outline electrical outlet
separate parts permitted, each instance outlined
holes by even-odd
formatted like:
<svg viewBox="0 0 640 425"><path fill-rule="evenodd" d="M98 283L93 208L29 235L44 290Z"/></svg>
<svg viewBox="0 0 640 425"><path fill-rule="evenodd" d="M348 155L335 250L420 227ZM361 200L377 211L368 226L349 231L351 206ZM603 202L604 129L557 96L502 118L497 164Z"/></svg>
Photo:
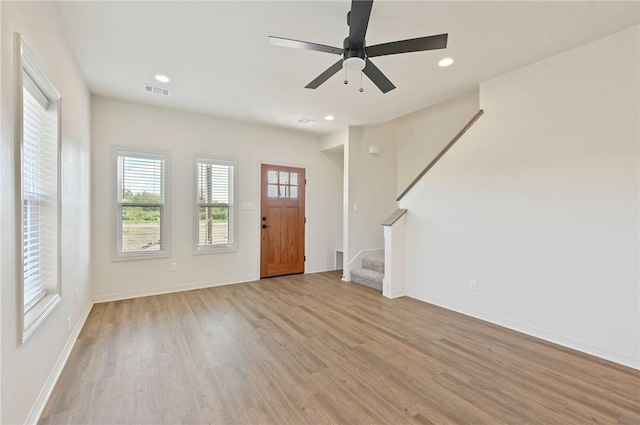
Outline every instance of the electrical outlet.
<svg viewBox="0 0 640 425"><path fill-rule="evenodd" d="M67 333L69 334L71 331L71 316L68 316L67 321Z"/></svg>
<svg viewBox="0 0 640 425"><path fill-rule="evenodd" d="M477 291L477 280L475 279L471 279L470 282L470 290L473 291Z"/></svg>
<svg viewBox="0 0 640 425"><path fill-rule="evenodd" d="M75 298L76 304L79 300L79 289L76 288L75 291Z"/></svg>
<svg viewBox="0 0 640 425"><path fill-rule="evenodd" d="M170 271L173 272L177 272L177 263L171 263L170 266Z"/></svg>

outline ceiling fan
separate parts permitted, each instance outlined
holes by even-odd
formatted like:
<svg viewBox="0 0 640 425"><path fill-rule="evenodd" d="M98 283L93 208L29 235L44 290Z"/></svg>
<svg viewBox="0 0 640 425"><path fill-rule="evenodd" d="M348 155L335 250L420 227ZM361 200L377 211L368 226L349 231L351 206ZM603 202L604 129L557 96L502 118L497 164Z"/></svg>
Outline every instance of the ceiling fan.
<svg viewBox="0 0 640 425"><path fill-rule="evenodd" d="M430 50L443 49L447 47L448 34L442 34L386 43L366 47L365 37L372 8L373 0L352 0L351 11L347 13L347 23L349 27L349 36L344 39L343 48L339 48L320 44L278 37L270 36L268 42L272 45L318 51L342 56L342 58L308 84L305 88L316 89L341 69L352 71L362 71L384 94L396 88L392 82L371 62L370 58L380 56Z"/></svg>

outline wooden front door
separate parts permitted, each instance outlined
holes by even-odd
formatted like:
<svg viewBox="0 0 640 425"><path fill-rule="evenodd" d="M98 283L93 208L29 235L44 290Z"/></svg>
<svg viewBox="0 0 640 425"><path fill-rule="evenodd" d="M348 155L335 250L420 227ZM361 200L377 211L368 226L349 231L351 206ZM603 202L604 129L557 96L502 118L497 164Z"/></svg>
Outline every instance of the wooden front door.
<svg viewBox="0 0 640 425"><path fill-rule="evenodd" d="M263 164L261 166L261 278L300 273L304 273L305 252L305 169Z"/></svg>

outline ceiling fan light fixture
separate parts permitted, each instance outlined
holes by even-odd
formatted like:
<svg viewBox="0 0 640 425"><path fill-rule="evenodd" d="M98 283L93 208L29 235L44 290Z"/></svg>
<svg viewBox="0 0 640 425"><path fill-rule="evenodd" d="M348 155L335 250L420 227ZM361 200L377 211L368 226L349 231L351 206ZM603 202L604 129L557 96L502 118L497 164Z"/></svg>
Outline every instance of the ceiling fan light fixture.
<svg viewBox="0 0 640 425"><path fill-rule="evenodd" d="M442 58L438 63L439 66L442 67L447 67L451 65L454 61L452 58Z"/></svg>
<svg viewBox="0 0 640 425"><path fill-rule="evenodd" d="M358 57L350 57L343 60L343 68L347 70L348 71L355 71L359 72L363 70L365 67L365 59Z"/></svg>

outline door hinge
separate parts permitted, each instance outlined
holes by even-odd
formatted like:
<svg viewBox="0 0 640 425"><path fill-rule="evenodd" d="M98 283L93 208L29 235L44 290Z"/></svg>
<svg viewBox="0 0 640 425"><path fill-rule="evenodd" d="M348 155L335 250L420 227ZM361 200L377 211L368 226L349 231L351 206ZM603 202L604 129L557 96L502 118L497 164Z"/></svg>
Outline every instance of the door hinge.
<svg viewBox="0 0 640 425"><path fill-rule="evenodd" d="M305 216L304 221L305 225L307 223L307 219Z"/></svg>
<svg viewBox="0 0 640 425"><path fill-rule="evenodd" d="M305 186L307 184L307 180L305 177L305 182L304 180Z"/></svg>
<svg viewBox="0 0 640 425"><path fill-rule="evenodd" d="M304 260L306 263L306 256L304 256Z"/></svg>

